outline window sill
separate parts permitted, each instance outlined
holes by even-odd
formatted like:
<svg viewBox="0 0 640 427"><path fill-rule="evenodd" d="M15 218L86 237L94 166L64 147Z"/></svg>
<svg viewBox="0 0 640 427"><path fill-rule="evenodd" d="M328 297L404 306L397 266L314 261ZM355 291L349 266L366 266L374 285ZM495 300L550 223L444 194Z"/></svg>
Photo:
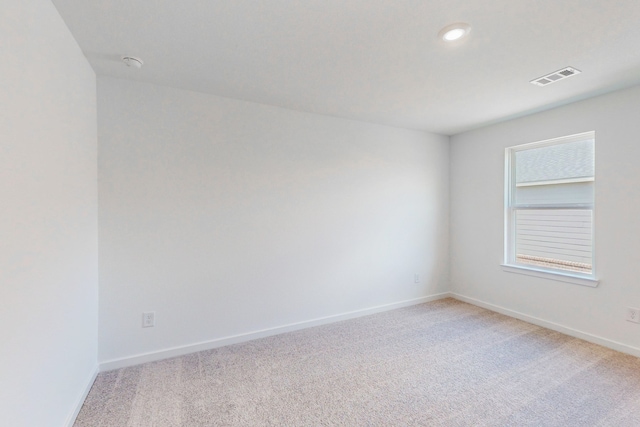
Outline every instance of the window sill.
<svg viewBox="0 0 640 427"><path fill-rule="evenodd" d="M552 272L545 270L522 266L521 265L501 264L503 271L513 273L527 275L537 277L574 284L591 287L597 287L599 283L599 280L571 274L569 273Z"/></svg>

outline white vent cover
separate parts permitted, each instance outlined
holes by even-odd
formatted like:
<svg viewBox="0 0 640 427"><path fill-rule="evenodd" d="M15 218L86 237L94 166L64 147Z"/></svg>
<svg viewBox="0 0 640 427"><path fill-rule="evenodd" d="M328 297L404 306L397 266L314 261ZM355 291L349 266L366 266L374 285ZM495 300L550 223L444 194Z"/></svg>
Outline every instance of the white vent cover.
<svg viewBox="0 0 640 427"><path fill-rule="evenodd" d="M550 84L561 80L581 73L581 71L576 69L572 67L567 67L562 69L530 81L533 84L539 86L545 86Z"/></svg>

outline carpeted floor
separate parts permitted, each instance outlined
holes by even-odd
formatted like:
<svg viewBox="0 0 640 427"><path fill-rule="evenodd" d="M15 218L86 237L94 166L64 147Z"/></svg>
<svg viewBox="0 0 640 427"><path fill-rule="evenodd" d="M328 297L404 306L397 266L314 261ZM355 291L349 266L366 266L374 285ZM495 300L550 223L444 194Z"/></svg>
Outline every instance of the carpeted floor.
<svg viewBox="0 0 640 427"><path fill-rule="evenodd" d="M174 426L590 426L640 426L640 359L451 299L438 301L161 361L99 374L75 423L75 427Z"/></svg>

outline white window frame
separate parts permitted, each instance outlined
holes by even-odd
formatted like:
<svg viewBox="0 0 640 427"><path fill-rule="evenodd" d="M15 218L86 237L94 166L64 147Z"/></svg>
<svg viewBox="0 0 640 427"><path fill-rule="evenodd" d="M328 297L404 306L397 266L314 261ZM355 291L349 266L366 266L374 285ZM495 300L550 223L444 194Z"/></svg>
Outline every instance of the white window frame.
<svg viewBox="0 0 640 427"><path fill-rule="evenodd" d="M522 274L592 287L596 287L599 282L596 278L595 247L595 189L593 204L576 204L530 205L518 205L514 204L515 188L515 154L519 151L538 148L587 139L595 139L595 131L581 133L530 143L505 148L505 179L504 202L504 255L502 267L505 272ZM591 274L561 270L546 267L520 264L516 263L515 256L515 216L517 210L536 209L589 209L592 213L591 231L592 241L592 270Z"/></svg>

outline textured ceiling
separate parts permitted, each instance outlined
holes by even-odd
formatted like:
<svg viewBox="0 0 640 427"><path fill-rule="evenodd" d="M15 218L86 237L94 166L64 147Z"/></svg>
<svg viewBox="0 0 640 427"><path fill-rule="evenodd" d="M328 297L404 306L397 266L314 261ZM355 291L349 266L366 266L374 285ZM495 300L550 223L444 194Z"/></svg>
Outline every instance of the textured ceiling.
<svg viewBox="0 0 640 427"><path fill-rule="evenodd" d="M98 75L148 82L305 111L445 134L454 134L477 127L640 83L640 0L534 0L419 0L52 0ZM439 29L458 20L472 25L470 37L447 45L436 37ZM577 67L583 74L543 87L536 87L528 81L566 66ZM146 62L141 71L125 67L119 59L124 53L140 57Z"/></svg>

